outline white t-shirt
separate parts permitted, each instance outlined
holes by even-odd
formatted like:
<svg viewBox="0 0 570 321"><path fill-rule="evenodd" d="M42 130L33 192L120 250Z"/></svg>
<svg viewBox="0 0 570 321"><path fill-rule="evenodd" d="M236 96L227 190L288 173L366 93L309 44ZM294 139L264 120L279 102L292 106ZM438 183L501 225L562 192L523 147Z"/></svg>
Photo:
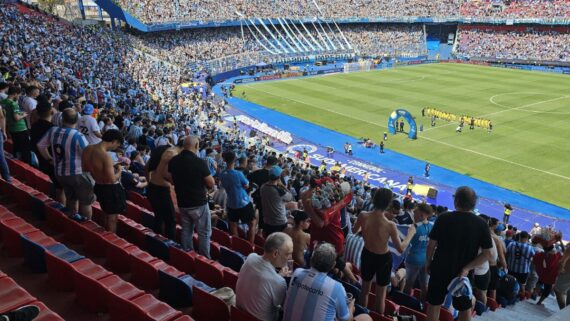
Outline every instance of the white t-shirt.
<svg viewBox="0 0 570 321"><path fill-rule="evenodd" d="M236 287L236 304L239 308L248 312L257 318L263 321L274 321L278 320L279 312L279 307L283 305L287 288L285 279L278 274L272 264L264 259L256 253L252 253L247 258L239 273L239 276Z"/></svg>
<svg viewBox="0 0 570 321"><path fill-rule="evenodd" d="M23 111L27 113L26 121L28 125L28 128L31 128L31 117L32 111L36 109L37 104L37 100L33 98L28 96L24 96L21 101L21 107Z"/></svg>
<svg viewBox="0 0 570 321"><path fill-rule="evenodd" d="M96 120L92 116L86 115L82 115L78 122L77 128L87 139L90 145L96 144L100 142L101 138L98 137L94 134L98 132L100 133L100 129L98 124Z"/></svg>

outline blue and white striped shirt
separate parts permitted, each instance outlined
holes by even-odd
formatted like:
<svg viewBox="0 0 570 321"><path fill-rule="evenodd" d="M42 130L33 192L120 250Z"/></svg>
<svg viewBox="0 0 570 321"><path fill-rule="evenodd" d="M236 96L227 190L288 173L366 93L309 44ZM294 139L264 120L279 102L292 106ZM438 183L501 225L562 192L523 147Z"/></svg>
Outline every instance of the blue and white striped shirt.
<svg viewBox="0 0 570 321"><path fill-rule="evenodd" d="M302 269L298 268L293 275L287 293L284 308L284 314L283 321L304 321L308 320L329 321L334 321L335 318L341 321L347 321L350 317L350 312L348 309L346 294L345 290L341 284L325 274L314 269Z"/></svg>
<svg viewBox="0 0 570 321"><path fill-rule="evenodd" d="M517 273L529 273L532 259L535 254L535 250L531 245L514 241L507 246L507 263L509 271Z"/></svg>
<svg viewBox="0 0 570 321"><path fill-rule="evenodd" d="M78 175L83 173L82 168L82 163L81 159L83 150L88 146L88 140L78 130L71 128L52 127L42 138L37 145L38 149L51 148L51 152L54 160L54 167L56 176L65 176Z"/></svg>

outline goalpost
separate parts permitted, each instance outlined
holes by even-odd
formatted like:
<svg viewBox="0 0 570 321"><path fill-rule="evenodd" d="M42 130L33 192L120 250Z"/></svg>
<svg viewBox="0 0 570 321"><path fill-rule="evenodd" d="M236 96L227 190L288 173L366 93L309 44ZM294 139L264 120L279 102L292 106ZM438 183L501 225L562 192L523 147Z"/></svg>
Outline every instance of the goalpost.
<svg viewBox="0 0 570 321"><path fill-rule="evenodd" d="M344 73L348 73L362 71L370 71L372 68L373 62L369 60L362 60L358 62L348 63L344 63Z"/></svg>

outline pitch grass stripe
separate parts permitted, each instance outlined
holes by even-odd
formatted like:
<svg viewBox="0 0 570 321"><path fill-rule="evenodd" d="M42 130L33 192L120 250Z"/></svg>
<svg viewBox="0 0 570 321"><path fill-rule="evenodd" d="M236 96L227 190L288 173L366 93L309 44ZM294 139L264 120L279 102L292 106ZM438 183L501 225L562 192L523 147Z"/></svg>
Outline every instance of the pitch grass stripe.
<svg viewBox="0 0 570 321"><path fill-rule="evenodd" d="M570 177L569 177L537 168L523 164L515 162L491 155L466 148L461 147L448 143L437 140L424 136L419 136L424 139L453 148L476 154L481 156L514 165L531 170L539 172L560 178L567 180L570 180ZM251 85L244 85L244 86L256 91L258 91L277 97L281 99L289 100L294 102L299 103L319 109L345 117L370 124L375 126L387 129L387 126L354 117L348 114L311 104L306 102L291 98L282 96L250 86ZM516 108L530 107L528 106L522 106ZM503 110L504 112L509 110Z"/></svg>

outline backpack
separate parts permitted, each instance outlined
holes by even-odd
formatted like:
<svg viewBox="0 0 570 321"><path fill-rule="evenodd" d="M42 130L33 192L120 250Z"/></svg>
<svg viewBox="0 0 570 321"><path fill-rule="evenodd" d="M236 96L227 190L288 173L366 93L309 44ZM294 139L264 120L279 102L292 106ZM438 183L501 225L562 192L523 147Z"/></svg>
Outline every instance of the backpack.
<svg viewBox="0 0 570 321"><path fill-rule="evenodd" d="M514 276L510 275L506 275L505 277L501 279L499 285L497 292L498 296L505 298L508 302L514 299L518 293L520 289L520 284L519 286L518 282Z"/></svg>

